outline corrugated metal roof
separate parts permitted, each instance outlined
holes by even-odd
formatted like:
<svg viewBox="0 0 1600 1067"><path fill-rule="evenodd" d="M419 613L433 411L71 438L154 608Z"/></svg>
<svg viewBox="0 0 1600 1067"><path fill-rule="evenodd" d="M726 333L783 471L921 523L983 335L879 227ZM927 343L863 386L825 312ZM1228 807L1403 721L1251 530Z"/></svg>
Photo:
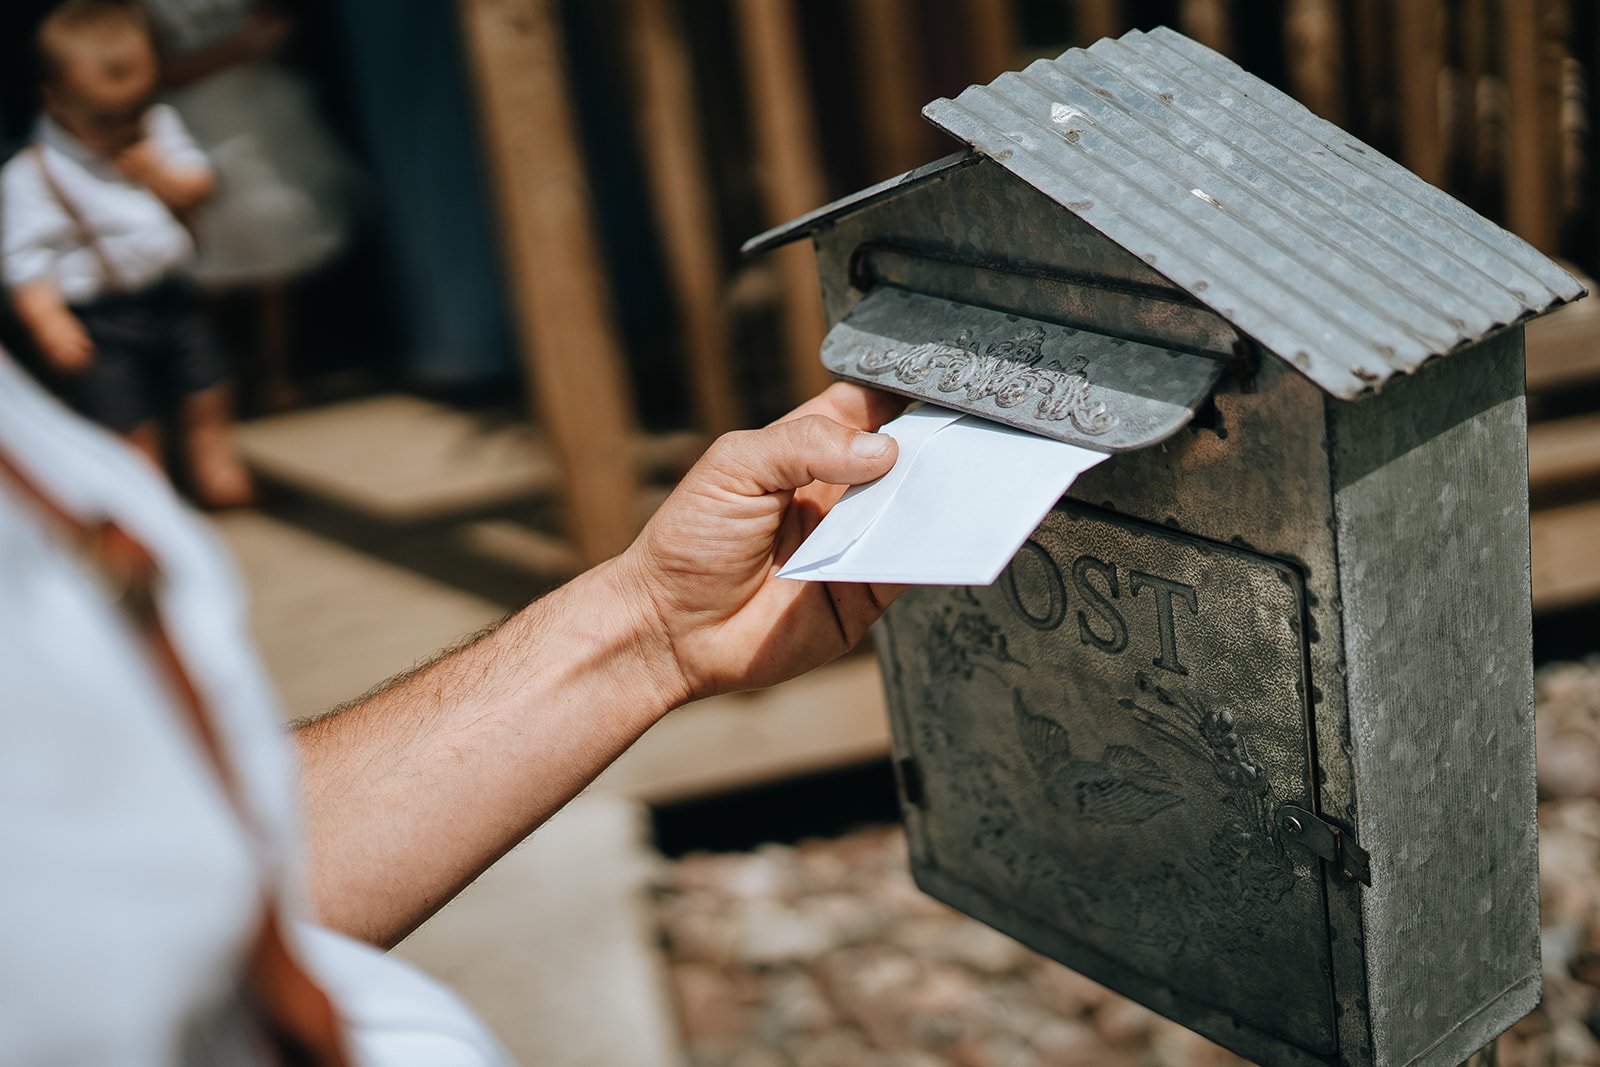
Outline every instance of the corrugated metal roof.
<svg viewBox="0 0 1600 1067"><path fill-rule="evenodd" d="M1335 395L1348 398L1502 326L1584 295L1579 282L1538 251L1223 57L1174 31L1163 28L1098 42L926 106L928 119L1072 211Z"/></svg>
<svg viewBox="0 0 1600 1067"><path fill-rule="evenodd" d="M1495 329L1583 296L1579 282L1537 250L1210 49L1164 27L1095 43L927 105L923 115L1132 252L1335 396L1350 398ZM962 162L955 155L861 192L750 240L747 252L771 247Z"/></svg>

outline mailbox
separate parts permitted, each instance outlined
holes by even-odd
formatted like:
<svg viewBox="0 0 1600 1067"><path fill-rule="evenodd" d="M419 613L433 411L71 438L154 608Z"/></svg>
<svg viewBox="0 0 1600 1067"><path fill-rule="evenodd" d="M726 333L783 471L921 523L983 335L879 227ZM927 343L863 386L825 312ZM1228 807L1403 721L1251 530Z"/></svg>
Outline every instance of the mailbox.
<svg viewBox="0 0 1600 1067"><path fill-rule="evenodd" d="M751 252L807 234L814 241L830 327L821 358L838 375L1113 454L1073 486L991 587L914 589L894 606L877 634L915 877L928 892L1251 1059L1267 1064L1458 1065L1537 1004L1540 974L1522 323L1584 293L1574 279L1535 250L1217 54L1166 28L1102 41L928 105L923 115L967 147L751 240Z"/></svg>

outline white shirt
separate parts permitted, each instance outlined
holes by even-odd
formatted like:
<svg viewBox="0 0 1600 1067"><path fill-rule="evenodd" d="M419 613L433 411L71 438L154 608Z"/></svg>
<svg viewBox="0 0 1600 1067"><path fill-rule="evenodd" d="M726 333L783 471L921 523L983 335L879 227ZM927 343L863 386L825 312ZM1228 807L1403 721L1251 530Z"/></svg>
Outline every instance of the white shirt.
<svg viewBox="0 0 1600 1067"><path fill-rule="evenodd" d="M0 860L0 1064L259 1065L262 1048L238 996L242 959L258 927L261 875L214 777L128 625L36 504L0 475ZM82 518L110 516L154 553L164 577L161 601L166 628L218 724L221 741L264 836L275 880L293 912L303 912L293 761L267 680L249 643L241 585L217 540L178 501L164 480L119 442L58 407L0 351L0 449L63 508ZM389 957L329 932L294 924L293 941L345 1019L359 1063L372 1067L489 1067L510 1062L491 1037L444 989Z"/></svg>
<svg viewBox="0 0 1600 1067"><path fill-rule="evenodd" d="M192 261L196 250L189 232L151 190L121 174L113 162L96 153L47 116L40 117L35 145L20 151L0 169L0 279L12 290L44 278L53 278L63 298L71 304L88 303L110 290L135 291L155 284ZM210 166L173 108L160 104L151 107L144 118L147 135L168 164L181 167ZM60 194L59 198L41 168L41 156ZM110 261L116 277L108 278L100 254ZM83 219L83 229L73 220L71 210Z"/></svg>

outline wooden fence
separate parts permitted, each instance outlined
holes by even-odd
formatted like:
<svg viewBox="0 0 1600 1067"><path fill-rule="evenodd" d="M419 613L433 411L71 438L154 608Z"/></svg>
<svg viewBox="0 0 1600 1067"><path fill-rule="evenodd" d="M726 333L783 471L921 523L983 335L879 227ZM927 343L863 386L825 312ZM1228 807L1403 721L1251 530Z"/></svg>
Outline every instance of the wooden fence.
<svg viewBox="0 0 1600 1067"><path fill-rule="evenodd" d="M613 284L619 255L649 255L669 312L685 420L708 435L770 416L827 381L816 355L823 324L809 247L792 246L758 263L741 263L734 252L742 237L950 150L920 118L920 104L1044 55L1136 27L1170 24L1223 52L1542 248L1592 271L1596 266L1595 129L1589 106L1600 47L1600 19L1591 0L721 0L459 0L495 176L510 281L526 358L530 400L563 465L572 536L585 559L600 559L623 546L640 523L639 421ZM583 160L595 137L626 137L639 164L650 232L608 252L597 228L596 186ZM1600 367L1588 329L1555 330L1542 379L1560 383L1534 402L1545 415L1592 418ZM1563 425L1564 456L1594 454L1574 478L1570 461L1551 501L1570 506L1600 474L1600 422ZM613 87L626 115L584 127L577 118L586 84ZM578 30L601 47L574 65L568 39ZM1600 594L1599 556L1592 581L1562 601ZM1573 525L1600 531L1600 511Z"/></svg>

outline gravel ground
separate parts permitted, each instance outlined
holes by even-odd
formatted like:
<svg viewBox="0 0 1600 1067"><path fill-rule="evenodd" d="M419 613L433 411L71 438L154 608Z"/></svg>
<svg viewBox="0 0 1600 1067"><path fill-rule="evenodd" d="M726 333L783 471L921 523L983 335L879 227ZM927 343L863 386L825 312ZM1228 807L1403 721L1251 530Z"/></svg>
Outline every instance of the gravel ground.
<svg viewBox="0 0 1600 1067"><path fill-rule="evenodd" d="M750 853L694 854L662 866L656 889L663 941L690 1063L695 1067L1193 1067L1243 1063L1231 1054L924 896L908 877L905 839L897 827L872 827L832 839L762 847ZM1501 1067L1600 1067L1600 740L1600 656L1582 663L1551 665L1538 674L1545 1004L1500 1041Z"/></svg>

